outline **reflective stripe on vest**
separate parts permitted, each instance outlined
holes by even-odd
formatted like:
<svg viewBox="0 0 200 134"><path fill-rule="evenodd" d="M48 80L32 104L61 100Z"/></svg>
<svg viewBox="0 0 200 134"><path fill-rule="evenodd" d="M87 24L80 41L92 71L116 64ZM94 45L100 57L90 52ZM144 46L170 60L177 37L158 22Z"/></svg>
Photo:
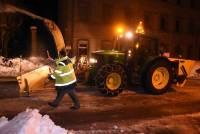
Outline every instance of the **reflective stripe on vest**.
<svg viewBox="0 0 200 134"><path fill-rule="evenodd" d="M63 64L58 64L57 65L56 69L53 75L56 79L55 84L55 86L66 86L76 82L76 78L75 73L73 68L73 64L71 63L66 64L68 65L63 66ZM62 61L58 62L60 63Z"/></svg>
<svg viewBox="0 0 200 134"><path fill-rule="evenodd" d="M64 66L66 66L66 64L62 62L60 62L58 63Z"/></svg>
<svg viewBox="0 0 200 134"><path fill-rule="evenodd" d="M53 75L51 75L49 76L53 79L55 79L57 78Z"/></svg>
<svg viewBox="0 0 200 134"><path fill-rule="evenodd" d="M63 71L55 70L55 72L61 74L62 72Z"/></svg>
<svg viewBox="0 0 200 134"><path fill-rule="evenodd" d="M61 84L55 84L55 86L66 86L72 84L76 82L76 79L67 83Z"/></svg>
<svg viewBox="0 0 200 134"><path fill-rule="evenodd" d="M70 73L74 73L74 69L72 69L72 70L66 73L63 73L59 75L62 77L72 74Z"/></svg>

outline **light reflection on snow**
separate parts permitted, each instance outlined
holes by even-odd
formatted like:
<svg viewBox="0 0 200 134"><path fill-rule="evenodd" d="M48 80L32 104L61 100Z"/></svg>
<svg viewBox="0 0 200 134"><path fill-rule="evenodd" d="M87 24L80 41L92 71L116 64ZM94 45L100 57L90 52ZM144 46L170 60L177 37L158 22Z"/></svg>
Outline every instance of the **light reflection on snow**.
<svg viewBox="0 0 200 134"><path fill-rule="evenodd" d="M47 115L42 116L37 109L28 109L25 111L20 113L11 120L9 121L8 122L7 118L3 117L0 118L0 124L2 124L0 127L0 134L67 134L68 132L69 131L65 129L60 127L60 126L55 125L55 123L51 120L49 116Z"/></svg>

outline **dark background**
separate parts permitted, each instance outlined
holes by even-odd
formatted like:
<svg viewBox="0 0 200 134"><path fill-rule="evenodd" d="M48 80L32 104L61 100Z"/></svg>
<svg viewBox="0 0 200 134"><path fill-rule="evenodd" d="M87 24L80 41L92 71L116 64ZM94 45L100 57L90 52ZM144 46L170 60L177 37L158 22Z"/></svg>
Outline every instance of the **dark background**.
<svg viewBox="0 0 200 134"><path fill-rule="evenodd" d="M36 14L50 19L56 22L57 20L57 9L58 11L57 7L58 3L57 1L59 0L0 0L0 1L4 3L8 3L16 5L18 7L22 7L22 8L32 12Z"/></svg>

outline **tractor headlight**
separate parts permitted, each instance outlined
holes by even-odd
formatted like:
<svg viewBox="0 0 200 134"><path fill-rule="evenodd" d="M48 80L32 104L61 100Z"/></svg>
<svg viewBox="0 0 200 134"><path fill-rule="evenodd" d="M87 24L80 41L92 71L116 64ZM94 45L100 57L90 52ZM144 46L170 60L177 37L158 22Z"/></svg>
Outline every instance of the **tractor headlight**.
<svg viewBox="0 0 200 134"><path fill-rule="evenodd" d="M132 55L132 51L130 50L128 50L128 57L131 57Z"/></svg>
<svg viewBox="0 0 200 134"><path fill-rule="evenodd" d="M90 64L94 64L97 63L97 59L93 58L90 58L89 61Z"/></svg>

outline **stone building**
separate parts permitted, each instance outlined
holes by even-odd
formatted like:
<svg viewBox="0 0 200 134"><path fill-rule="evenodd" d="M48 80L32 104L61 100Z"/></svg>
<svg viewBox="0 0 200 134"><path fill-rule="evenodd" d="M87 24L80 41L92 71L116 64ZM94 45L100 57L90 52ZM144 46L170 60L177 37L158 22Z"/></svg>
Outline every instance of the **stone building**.
<svg viewBox="0 0 200 134"><path fill-rule="evenodd" d="M19 6L41 16L46 17L56 22L60 28L64 37L66 45L72 48L73 55L90 55L92 51L103 49L112 49L114 41L116 37L116 29L119 25L123 26L124 30L134 32L140 20L144 23L145 34L154 37L158 38L161 46L162 47L170 52L171 57L176 57L181 55L183 58L200 59L200 0L50 0L4 0L5 2L10 1L17 6ZM5 48L5 41L3 37L5 37L6 30L13 32L11 27L6 27L9 22L15 22L20 25L21 21L16 15L9 17L8 15L0 13L0 34L1 38L0 47L0 54L7 55L6 51L4 50L10 47ZM23 50L20 48L25 46L20 44L27 44L25 38L31 38L25 33L17 42L19 42L19 50ZM24 30L30 31L29 24ZM43 30L39 27L38 27L38 33ZM26 45L28 50L30 45Z"/></svg>
<svg viewBox="0 0 200 134"><path fill-rule="evenodd" d="M103 49L112 49L113 42L116 35L115 30L117 25L120 24L125 28L130 31L134 31L139 21L143 21L145 29L145 34L155 37L159 39L160 45L169 51L172 57L176 57L181 55L184 58L200 59L200 0L108 0L60 0L58 4L58 23L62 31L66 44L72 46L74 55L78 55L85 54L90 55L92 51Z"/></svg>

